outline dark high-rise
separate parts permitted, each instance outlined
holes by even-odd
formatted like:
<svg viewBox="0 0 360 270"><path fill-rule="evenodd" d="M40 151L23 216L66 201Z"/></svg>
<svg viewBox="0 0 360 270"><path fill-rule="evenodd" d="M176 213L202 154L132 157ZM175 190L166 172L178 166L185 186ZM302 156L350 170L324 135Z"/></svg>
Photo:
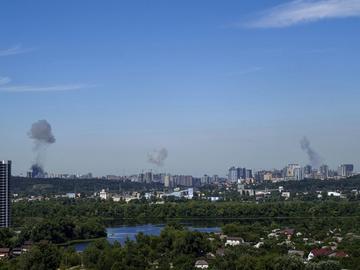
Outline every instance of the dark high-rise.
<svg viewBox="0 0 360 270"><path fill-rule="evenodd" d="M0 161L0 228L6 228L10 226L10 189L11 167L11 161Z"/></svg>

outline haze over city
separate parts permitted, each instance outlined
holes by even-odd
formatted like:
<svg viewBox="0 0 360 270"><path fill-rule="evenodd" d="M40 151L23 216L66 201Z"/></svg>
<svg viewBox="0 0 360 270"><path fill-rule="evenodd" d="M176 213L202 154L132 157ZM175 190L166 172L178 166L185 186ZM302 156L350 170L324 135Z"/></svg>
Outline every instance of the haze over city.
<svg viewBox="0 0 360 270"><path fill-rule="evenodd" d="M40 120L47 120L56 142L51 140L41 157L48 171L63 172L91 172L96 175L137 173L143 169L198 175L206 173L225 175L230 166L242 166L255 169L282 167L289 163L307 164L311 162L304 135L322 162L334 168L343 163L352 163L359 169L360 115L358 105L360 98L359 83L360 57L358 50L360 43L360 2L355 0L307 1L237 1L137 1L109 1L105 3L85 1L35 1L2 1L0 21L0 111L2 118L0 129L0 148L2 157L13 161L14 174L26 173L38 157L34 150L34 137L29 133L33 124Z"/></svg>

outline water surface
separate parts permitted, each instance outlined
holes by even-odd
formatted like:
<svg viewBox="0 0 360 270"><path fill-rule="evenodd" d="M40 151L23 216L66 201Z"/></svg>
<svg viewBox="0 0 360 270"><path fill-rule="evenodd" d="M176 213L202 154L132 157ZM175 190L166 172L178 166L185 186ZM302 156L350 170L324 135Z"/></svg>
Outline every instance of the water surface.
<svg viewBox="0 0 360 270"><path fill-rule="evenodd" d="M135 240L137 234L141 232L146 235L159 236L162 229L166 226L163 224L147 224L145 225L128 226L122 225L123 226L110 227L106 229L107 235L107 239L109 243L113 243L116 241L122 244L124 244L127 239L131 240ZM218 232L222 231L220 227L201 227L189 225L185 225L185 227L193 231L197 231L207 233ZM81 252L89 245L89 241L84 243L78 243L74 245L77 252Z"/></svg>

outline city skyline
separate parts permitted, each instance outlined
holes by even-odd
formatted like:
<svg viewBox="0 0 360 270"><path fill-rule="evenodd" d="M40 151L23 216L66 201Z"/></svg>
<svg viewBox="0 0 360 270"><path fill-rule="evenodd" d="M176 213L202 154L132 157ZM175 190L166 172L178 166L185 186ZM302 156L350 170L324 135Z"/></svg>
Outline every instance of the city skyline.
<svg viewBox="0 0 360 270"><path fill-rule="evenodd" d="M0 157L13 160L13 174L26 173L34 163L33 142L27 135L33 123L44 118L50 123L57 141L46 149L43 162L46 171L91 172L96 175L137 173L143 169L149 169L194 175L221 174L232 164L240 164L253 169L280 168L289 163L309 164L308 151L301 148L301 140L305 135L323 162L334 168L343 163L350 163L359 168L360 113L357 107L360 63L360 38L356 31L360 26L360 4L357 0L305 1L282 1L272 0L265 3L246 1L211 2L207 1L178 1L169 5L166 1L140 2L110 1L106 4L64 1L55 4L44 1L33 3L6 0L2 3L0 55L0 113L4 116L0 128ZM161 160L162 149L166 149L165 160Z"/></svg>
<svg viewBox="0 0 360 270"><path fill-rule="evenodd" d="M113 174L95 175L91 172L71 172L47 171L41 168L34 166L24 174L22 173L13 176L17 176L31 178L57 178L80 179L89 179L94 178L101 179L105 178L108 179L123 180L129 177L143 177L149 174L153 175L172 176L190 176L198 179L205 177L214 178L227 178L228 180L235 181L238 179L254 179L258 181L254 175L268 173L281 174L281 178L285 178L282 180L294 180L313 179L328 179L339 177L341 179L360 174L352 164L341 163L336 167L330 167L324 163L318 167L314 167L309 164L288 163L287 165L277 168L262 168L258 169L242 167L238 165L229 167L227 173L225 169L222 173L214 174L210 174L205 171L200 175L187 174L183 172L172 172L159 169L143 169L135 173L125 174ZM294 169L297 169L296 176L294 174ZM288 179L286 179L287 176L292 176ZM295 179L291 178L295 176Z"/></svg>

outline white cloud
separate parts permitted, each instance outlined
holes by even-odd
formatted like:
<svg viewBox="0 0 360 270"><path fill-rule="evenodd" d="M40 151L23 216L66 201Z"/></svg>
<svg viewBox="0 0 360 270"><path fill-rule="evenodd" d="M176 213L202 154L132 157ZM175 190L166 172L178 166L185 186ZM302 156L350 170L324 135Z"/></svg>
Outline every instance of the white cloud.
<svg viewBox="0 0 360 270"><path fill-rule="evenodd" d="M12 80L8 77L0 77L0 85L4 85L10 83L11 81Z"/></svg>
<svg viewBox="0 0 360 270"><path fill-rule="evenodd" d="M297 0L274 7L261 13L259 18L252 20L244 26L258 28L275 28L286 27L298 24L318 21L323 19L338 18L342 18L360 16L360 0Z"/></svg>
<svg viewBox="0 0 360 270"><path fill-rule="evenodd" d="M84 89L91 88L95 87L95 85L85 84L68 84L64 85L59 85L45 86L25 85L14 85L4 86L0 87L0 92L51 92L68 91L72 91Z"/></svg>
<svg viewBox="0 0 360 270"><path fill-rule="evenodd" d="M19 44L17 45L16 45L7 49L0 50L0 57L3 56L15 55L24 53L34 50L30 48L21 48L23 47Z"/></svg>

